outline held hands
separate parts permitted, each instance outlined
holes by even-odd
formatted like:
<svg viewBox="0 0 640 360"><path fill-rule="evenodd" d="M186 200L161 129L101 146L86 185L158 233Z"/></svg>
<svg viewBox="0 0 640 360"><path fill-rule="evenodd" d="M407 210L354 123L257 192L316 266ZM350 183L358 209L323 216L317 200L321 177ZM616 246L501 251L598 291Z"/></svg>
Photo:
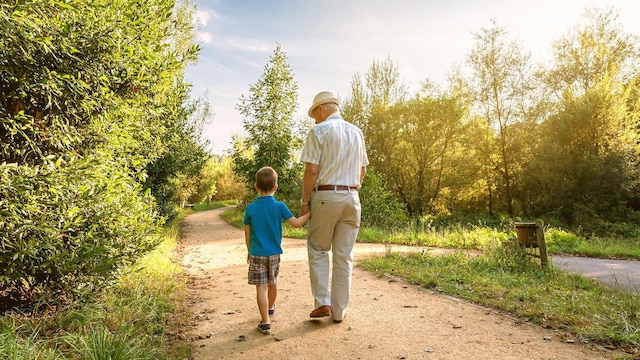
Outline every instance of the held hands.
<svg viewBox="0 0 640 360"><path fill-rule="evenodd" d="M301 209L301 215L304 215L310 211L310 209L309 202L302 204Z"/></svg>

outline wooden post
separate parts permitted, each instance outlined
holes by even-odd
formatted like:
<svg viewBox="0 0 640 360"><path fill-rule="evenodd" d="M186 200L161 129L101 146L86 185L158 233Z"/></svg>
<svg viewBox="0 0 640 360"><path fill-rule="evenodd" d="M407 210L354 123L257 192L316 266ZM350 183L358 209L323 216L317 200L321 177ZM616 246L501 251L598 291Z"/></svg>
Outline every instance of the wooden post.
<svg viewBox="0 0 640 360"><path fill-rule="evenodd" d="M547 250L544 235L543 221L539 219L536 222L537 231L536 231L538 247L539 248L541 264L543 267L547 267L548 263Z"/></svg>

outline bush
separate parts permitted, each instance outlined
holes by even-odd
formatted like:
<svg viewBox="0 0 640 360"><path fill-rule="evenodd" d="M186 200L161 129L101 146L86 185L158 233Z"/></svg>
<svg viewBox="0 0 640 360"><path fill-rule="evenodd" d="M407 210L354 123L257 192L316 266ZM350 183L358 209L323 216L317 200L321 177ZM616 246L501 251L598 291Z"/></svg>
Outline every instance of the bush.
<svg viewBox="0 0 640 360"><path fill-rule="evenodd" d="M140 194L139 187L125 172L115 173L113 165L109 166L102 162L88 162L72 161L62 167L51 164L37 167L10 165L0 165L0 262L3 266L0 270L0 292L5 298L2 302L6 307L18 306L35 301L62 303L74 299L83 299L113 280L119 271L153 248L157 243L157 226L151 200Z"/></svg>
<svg viewBox="0 0 640 360"><path fill-rule="evenodd" d="M406 212L403 204L400 203L392 192L385 188L379 175L372 172L368 172L364 180L360 193L360 198L362 205L362 221L363 225L388 230L394 230L405 226L407 219Z"/></svg>

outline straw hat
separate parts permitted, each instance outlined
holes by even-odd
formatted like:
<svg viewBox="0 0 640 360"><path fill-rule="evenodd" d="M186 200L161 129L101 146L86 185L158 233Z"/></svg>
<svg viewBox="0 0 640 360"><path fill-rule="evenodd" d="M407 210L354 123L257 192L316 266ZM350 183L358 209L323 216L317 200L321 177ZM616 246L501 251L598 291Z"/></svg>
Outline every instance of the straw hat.
<svg viewBox="0 0 640 360"><path fill-rule="evenodd" d="M313 117L312 112L317 106L328 103L333 103L339 106L340 104L339 100L332 93L328 91L322 91L317 94L314 98L312 106L309 108L308 113L309 117Z"/></svg>

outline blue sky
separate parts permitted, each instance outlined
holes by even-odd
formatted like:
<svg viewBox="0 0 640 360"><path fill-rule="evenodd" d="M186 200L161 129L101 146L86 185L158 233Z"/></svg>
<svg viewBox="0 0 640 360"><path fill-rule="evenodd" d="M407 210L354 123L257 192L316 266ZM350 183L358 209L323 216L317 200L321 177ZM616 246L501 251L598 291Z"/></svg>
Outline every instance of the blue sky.
<svg viewBox="0 0 640 360"><path fill-rule="evenodd" d="M297 117L306 117L306 111L316 93L325 90L332 91L342 98L347 97L353 75L366 73L373 61L383 61L389 58L397 65L401 78L411 90L417 90L425 78L444 86L446 77L453 67L463 62L474 45L473 34L491 26L492 19L507 30L511 39L520 42L524 51L531 52L534 62L543 62L548 59L553 41L564 35L576 25L584 22L583 13L588 5L603 8L611 6L617 13L625 31L640 36L640 0L470 0L197 0L199 28L199 42L202 48L198 63L187 70L187 80L193 84L193 96L201 96L207 91L214 115L204 134L211 142L211 151L220 155L230 148L232 134L243 134L242 117L235 108L241 95L249 95L249 86L258 80L279 42L286 54L299 89Z"/></svg>

